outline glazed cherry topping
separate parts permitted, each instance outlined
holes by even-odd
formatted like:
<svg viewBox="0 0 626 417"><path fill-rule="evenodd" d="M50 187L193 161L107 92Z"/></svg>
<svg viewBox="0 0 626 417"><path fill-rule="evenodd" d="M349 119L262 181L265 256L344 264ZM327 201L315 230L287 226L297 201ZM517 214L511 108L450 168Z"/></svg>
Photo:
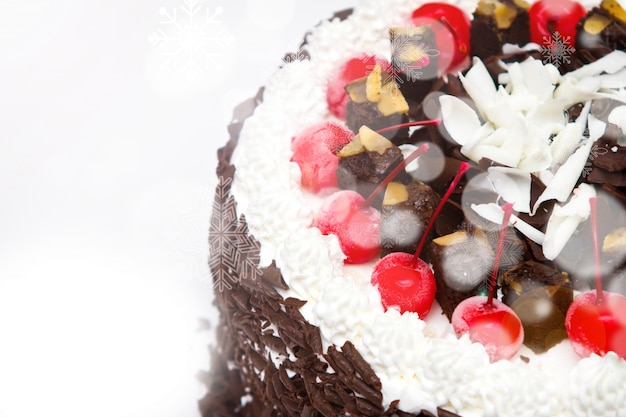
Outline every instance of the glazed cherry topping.
<svg viewBox="0 0 626 417"><path fill-rule="evenodd" d="M392 308L398 308L401 313L408 311L417 313L420 318L424 318L430 310L435 297L436 285L432 270L420 257L421 252L438 215L463 176L469 168L469 164L463 162L447 191L441 199L422 235L415 254L410 254L399 252L389 254L377 262L372 272L371 283L378 288L381 297L381 301L385 309Z"/></svg>
<svg viewBox="0 0 626 417"><path fill-rule="evenodd" d="M530 29L531 41L542 46L557 33L569 46L574 46L577 32L576 27L578 23L586 14L585 8L577 2L570 0L541 0L532 4L529 9Z"/></svg>
<svg viewBox="0 0 626 417"><path fill-rule="evenodd" d="M485 348L492 362L512 358L522 345L524 338L524 333L521 321L514 311L508 306L494 298L499 265L502 253L504 240L512 211L512 203L507 203L502 206L504 214L493 266L488 296L473 296L462 301L454 310L451 319L451 323L458 337L467 333L471 341L481 343Z"/></svg>
<svg viewBox="0 0 626 417"><path fill-rule="evenodd" d="M414 151L399 164L391 172L366 199L356 192L349 190L341 190L334 193L325 200L320 209L314 224L324 235L335 234L339 241L341 249L346 256L345 263L350 264L357 264L367 262L379 254L380 250L380 213L370 205L385 188L408 164L427 151L429 145L425 144ZM410 126L441 123L439 118L431 121L411 122Z"/></svg>
<svg viewBox="0 0 626 417"><path fill-rule="evenodd" d="M583 293L575 298L568 310L565 320L566 329L571 343L576 353L582 357L587 357L592 353L603 355L610 351L614 352L622 358L626 360L626 298L620 294L603 291L600 270L600 260L598 239L596 197L590 198L596 277L596 290Z"/></svg>
<svg viewBox="0 0 626 417"><path fill-rule="evenodd" d="M401 313L408 311L417 313L420 318L425 317L430 310L435 297L436 286L432 271L428 265L422 261L416 264L413 254L401 252L394 252L382 258L374 267L372 274L371 283L378 288L384 308L398 307Z"/></svg>
<svg viewBox="0 0 626 417"><path fill-rule="evenodd" d="M334 234L338 237L341 249L346 256L345 263L350 264L357 264L366 262L377 256L380 250L380 214L378 210L365 204L365 200L357 191L347 190L339 190L326 199L317 216L315 225L324 235Z"/></svg>
<svg viewBox="0 0 626 417"><path fill-rule="evenodd" d="M382 65L380 66L386 69L389 65L384 58L368 55L351 58L344 62L338 70L336 75L328 82L326 93L326 98L329 110L332 114L341 119L345 119L346 113L346 107L349 101L349 98L345 90L345 86L352 81L366 76L373 70L377 63Z"/></svg>
<svg viewBox="0 0 626 417"><path fill-rule="evenodd" d="M440 2L431 2L421 6L413 12L412 17L413 22L416 26L429 25L435 33L437 48L439 52L439 71L441 75L456 70L468 56L470 51L470 23L469 16L462 10L455 6Z"/></svg>
<svg viewBox="0 0 626 417"><path fill-rule="evenodd" d="M337 179L336 172L338 165L339 159L336 153L353 138L353 133L338 123L330 122L325 122L310 127L293 137L291 146L293 153L291 160L299 165L301 172L301 185L306 189L315 193L328 189L337 188Z"/></svg>

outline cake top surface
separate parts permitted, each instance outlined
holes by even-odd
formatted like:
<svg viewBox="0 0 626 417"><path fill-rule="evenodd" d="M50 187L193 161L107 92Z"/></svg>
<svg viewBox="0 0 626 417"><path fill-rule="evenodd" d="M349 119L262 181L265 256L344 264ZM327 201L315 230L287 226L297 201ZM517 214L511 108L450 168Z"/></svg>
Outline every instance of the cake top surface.
<svg viewBox="0 0 626 417"><path fill-rule="evenodd" d="M346 256L336 235L323 235L314 224L325 196L302 190L302 169L293 161L292 138L308 128L338 119L328 112L325 87L345 58L372 55L390 58L389 28L406 26L413 11L424 2L415 0L395 0L388 2L362 1L347 19L324 21L307 36L308 60L287 62L266 84L262 103L245 123L232 161L236 168L233 189L239 212L245 216L250 231L261 244L261 266L275 261L289 287L282 295L307 301L301 310L306 320L319 327L325 348L351 340L381 379L385 401L400 399L400 407L408 412L444 407L467 417L475 415L584 415L592 410L595 415L621 415L626 408L626 362L613 352L580 359L567 340L538 355L524 346L511 360L491 361L485 347L466 336L458 337L436 303L426 317L382 306L380 292L369 282L374 261L356 265L345 264ZM532 57L518 62L501 63L501 74L495 82L482 59L474 59L471 68L458 77L468 96L462 98L448 94L439 95L443 131L467 159L477 164L487 158L495 164L484 173L498 195L515 203L515 227L520 234L541 247L544 258L554 261L590 214L589 198L596 195L596 186L579 182L597 140L604 134L607 125L590 111L594 101L611 100L626 104L626 53L618 51L576 70L561 73L554 65ZM503 214L498 203L467 204L483 221L499 224ZM523 219L533 217L545 201L556 201L547 229L541 229ZM530 198L531 174L547 185L538 197ZM616 105L609 119L612 124L624 127L623 105ZM579 103L584 105L575 121L564 120L563 112ZM474 0L448 1L470 14L477 8ZM282 355L270 353L278 363Z"/></svg>

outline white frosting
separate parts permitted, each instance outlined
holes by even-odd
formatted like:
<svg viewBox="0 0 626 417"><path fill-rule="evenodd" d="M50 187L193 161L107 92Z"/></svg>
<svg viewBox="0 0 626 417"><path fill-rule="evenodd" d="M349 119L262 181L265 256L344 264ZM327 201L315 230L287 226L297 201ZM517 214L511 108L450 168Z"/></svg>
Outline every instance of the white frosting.
<svg viewBox="0 0 626 417"><path fill-rule="evenodd" d="M610 352L603 358L593 354L588 358L581 360L572 373L572 377L569 382L568 387L569 400L571 401L571 414L577 417L581 416L626 416L626 383L626 363L618 358L616 354ZM589 387L594 387L593 391Z"/></svg>
<svg viewBox="0 0 626 417"><path fill-rule="evenodd" d="M324 286L334 278L342 276L342 271L344 255L340 248L338 240L335 235L324 236L317 228L303 228L290 235L279 248L276 258L277 264L285 278L286 283L290 288L290 294L297 298L317 301Z"/></svg>
<svg viewBox="0 0 626 417"><path fill-rule="evenodd" d="M290 287L284 294L308 301L301 310L306 319L320 327L325 349L330 344L342 345L347 339L353 342L382 380L385 407L398 398L402 409L413 413L424 409L434 412L439 405L465 416L588 416L602 417L626 415L626 363L611 353L603 358L595 356L579 361L567 340L541 355L535 355L525 346L513 360L491 363L482 345L471 343L466 336L457 340L436 303L425 321L410 313L400 314L394 310L383 311L378 293L369 283L370 265L345 267L336 237L321 235L311 224L317 206L299 186L300 169L289 161L291 137L306 127L333 118L328 113L325 100L325 84L335 68L347 57L366 53L388 57L389 47L386 32L390 26L402 24L424 0L364 0L346 21L328 21L313 29L307 40L312 60L288 63L273 76L266 86L263 102L246 122L233 158L236 169L233 190L240 212L246 216L251 231L261 243L263 265L275 259ZM561 79L555 69L530 61L509 67L509 92L485 86L485 76L480 68L466 75L464 82L472 97L479 100L482 120L488 115L491 121L484 123L452 98L447 103L472 125L473 137L463 139L463 146L474 150L487 135L493 141L484 145L485 149L497 156L512 158L517 171L496 170L491 177L497 189L512 181L520 193L528 188L524 173L544 171L543 179L559 182L558 170L550 171L556 160L560 167L580 164L578 152L588 154L588 146L579 146L580 126L569 126L562 118L563 103L581 95L590 98L609 95L605 89L620 83L618 64L611 75L597 77L597 68L580 69L574 76ZM521 149L516 142L526 132L533 139L560 132L557 144L550 148L549 143L529 139ZM475 8L476 0L451 1L470 13ZM584 216L575 204L561 210L561 215ZM506 145L512 156L498 150L493 144ZM583 3L588 7L596 3L590 0ZM623 113L622 109L614 112L616 118ZM520 358L521 354L531 360L527 363Z"/></svg>

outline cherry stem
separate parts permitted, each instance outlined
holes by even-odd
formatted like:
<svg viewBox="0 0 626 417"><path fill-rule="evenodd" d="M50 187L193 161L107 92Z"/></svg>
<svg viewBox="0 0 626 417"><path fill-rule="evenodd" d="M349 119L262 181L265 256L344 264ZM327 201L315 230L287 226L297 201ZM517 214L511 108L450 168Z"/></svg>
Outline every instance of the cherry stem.
<svg viewBox="0 0 626 417"><path fill-rule="evenodd" d="M438 125L441 123L441 119L436 119L421 121L416 121L399 124L383 128L375 131L380 134L385 133L389 131L400 129L407 127L421 126L428 125Z"/></svg>
<svg viewBox="0 0 626 417"><path fill-rule="evenodd" d="M372 192L363 203L362 207L369 207L376 198L385 188L405 167L427 151L429 147L428 143L424 143L405 158L404 158L402 162L398 164Z"/></svg>
<svg viewBox="0 0 626 417"><path fill-rule="evenodd" d="M492 306L496 288L498 272L503 250L505 237L507 232L510 219L513 209L513 203L506 203L501 206L501 208L504 212L503 218L494 260L494 263L490 279L490 283L488 297L486 304Z"/></svg>
<svg viewBox="0 0 626 417"><path fill-rule="evenodd" d="M441 199L429 221L421 237L415 253L413 263L416 268L418 265L420 255L425 245L428 236L434 224L436 219L442 210L445 204L457 186L464 174L469 170L470 164L466 162L462 162L454 178L443 197Z"/></svg>
<svg viewBox="0 0 626 417"><path fill-rule="evenodd" d="M600 256L598 236L598 225L597 202L597 197L591 197L589 200L591 210L592 230L594 250L594 256L596 287L596 302L601 305L604 301L604 297L602 289L601 271L600 264Z"/></svg>
<svg viewBox="0 0 626 417"><path fill-rule="evenodd" d="M441 16L439 20L448 30L452 33L454 41L458 44L457 45L462 52L465 53L467 48L466 47L464 43L459 45L458 43L459 39L461 39L459 34L457 30L456 29L445 16Z"/></svg>

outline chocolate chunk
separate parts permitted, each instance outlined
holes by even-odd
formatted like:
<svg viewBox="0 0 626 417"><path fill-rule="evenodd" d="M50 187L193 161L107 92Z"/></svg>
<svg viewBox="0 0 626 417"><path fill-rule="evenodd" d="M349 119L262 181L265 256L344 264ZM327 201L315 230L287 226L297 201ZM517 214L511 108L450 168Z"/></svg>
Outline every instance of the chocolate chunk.
<svg viewBox="0 0 626 417"><path fill-rule="evenodd" d="M626 50L626 24L613 16L606 10L600 7L595 7L577 24L576 49L587 52L581 56L584 64L589 63L602 57L615 50Z"/></svg>
<svg viewBox="0 0 626 417"><path fill-rule="evenodd" d="M534 261L527 261L505 272L502 281L503 302L511 307L517 314L522 322L524 330L524 344L537 353L546 351L567 337L565 326L565 316L569 307L573 300L573 295L568 274L546 266Z"/></svg>
<svg viewBox="0 0 626 417"><path fill-rule="evenodd" d="M473 16L474 16L470 31L471 39L471 55L485 58L494 55L502 55L502 46L506 43L510 43L520 45L525 45L530 41L529 18L527 10L517 5L515 1L511 0L502 0L504 1L486 2L480 2Z"/></svg>
<svg viewBox="0 0 626 417"><path fill-rule="evenodd" d="M433 191L431 187L421 182L414 181L407 185L392 182L388 186L383 200L381 214L381 240L382 256L395 252L415 253L419 241L440 199L439 195Z"/></svg>
<svg viewBox="0 0 626 417"><path fill-rule="evenodd" d="M393 75L396 80L401 91L410 106L421 103L425 97L431 90L438 77L438 68L439 56L434 31L429 27L425 25L419 27L395 28L390 29L391 53L391 63L393 70Z"/></svg>
<svg viewBox="0 0 626 417"><path fill-rule="evenodd" d="M395 167L403 161L403 156L401 150L396 146L389 142L389 147L381 152L376 150L370 151L363 149L357 153L346 156L342 156L341 152L339 153L340 159L338 164L337 173L338 184L341 189L355 190L366 199L374 190L391 172ZM400 181L406 180L406 173L395 178ZM380 207L382 196L380 196L373 207Z"/></svg>
<svg viewBox="0 0 626 417"><path fill-rule="evenodd" d="M454 310L459 303L467 298L488 290L490 272L494 259L494 252L484 232L478 228L471 231L460 230L452 234L440 237L432 241L430 260L432 265L437 286L436 298L449 320Z"/></svg>

